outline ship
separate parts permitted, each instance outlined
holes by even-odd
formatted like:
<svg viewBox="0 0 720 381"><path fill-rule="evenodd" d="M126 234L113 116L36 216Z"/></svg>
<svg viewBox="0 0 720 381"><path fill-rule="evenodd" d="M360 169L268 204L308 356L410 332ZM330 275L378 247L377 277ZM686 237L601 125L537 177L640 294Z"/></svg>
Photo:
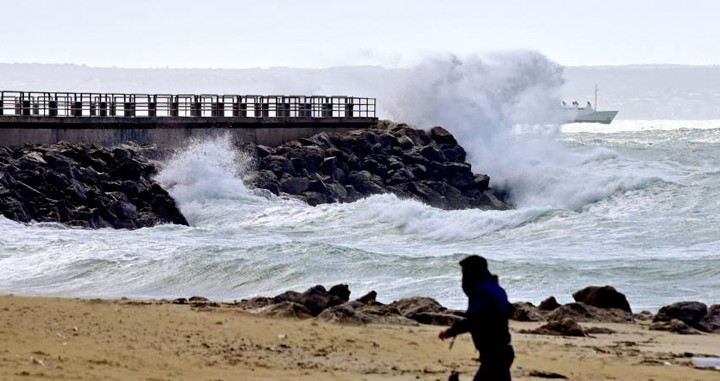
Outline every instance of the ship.
<svg viewBox="0 0 720 381"><path fill-rule="evenodd" d="M593 123L610 124L615 118L619 111L597 111L597 98L598 88L596 84L595 89L595 101L594 106L588 102L586 107L580 107L577 102L573 102L573 106L568 106L563 102L564 107L567 114L566 123Z"/></svg>

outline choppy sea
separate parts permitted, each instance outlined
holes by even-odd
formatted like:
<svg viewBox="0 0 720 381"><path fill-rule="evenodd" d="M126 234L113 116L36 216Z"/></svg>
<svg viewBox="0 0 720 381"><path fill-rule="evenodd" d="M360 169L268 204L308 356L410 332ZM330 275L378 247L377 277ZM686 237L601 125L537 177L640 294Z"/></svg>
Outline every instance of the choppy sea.
<svg viewBox="0 0 720 381"><path fill-rule="evenodd" d="M84 230L48 223L24 225L0 217L0 293L54 296L156 298L200 295L214 299L230 300L259 295L272 295L288 289L302 290L315 284L348 283L355 297L376 289L382 302L413 295L433 296L446 305L459 308L465 305L457 262L468 254L485 255L512 300L537 302L552 294L561 302L572 301L571 293L587 285L612 285L627 295L633 310L656 310L665 304L686 299L720 304L720 121L617 121L610 125L568 124L553 139L565 159L527 156L522 171L514 171L514 163L508 162L499 173L474 161L475 172L489 173L492 182L508 190L519 207L509 211L445 211L389 195L374 196L351 204L332 204L312 207L294 200L268 196L248 189L241 179L251 162L223 139L196 142L164 162L158 180L168 188L191 223L191 227L166 225L132 231L104 229Z"/></svg>

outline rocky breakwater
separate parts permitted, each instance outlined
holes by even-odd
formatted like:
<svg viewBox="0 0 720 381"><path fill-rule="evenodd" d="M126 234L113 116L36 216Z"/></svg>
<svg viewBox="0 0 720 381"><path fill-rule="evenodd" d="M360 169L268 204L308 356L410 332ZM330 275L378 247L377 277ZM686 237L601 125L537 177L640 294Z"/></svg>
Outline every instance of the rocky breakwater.
<svg viewBox="0 0 720 381"><path fill-rule="evenodd" d="M159 184L152 180L157 171L155 166L146 159L146 148L131 144L104 148L62 142L51 146L27 146L20 148L0 147L0 213L7 218L21 222L58 222L67 225L91 228L103 228L107 227L132 229L153 226L161 223L188 224L171 197Z"/></svg>
<svg viewBox="0 0 720 381"><path fill-rule="evenodd" d="M474 174L470 164L466 162L466 152L449 132L441 127L433 127L428 133L404 124L381 121L373 128L343 133L323 133L274 147L249 144L243 147L256 155L256 165L246 178L250 184L278 195L286 194L303 200L313 206L324 203L351 202L373 194L391 193L403 198L416 199L435 207L446 209L505 209L512 208L490 187L488 175Z"/></svg>

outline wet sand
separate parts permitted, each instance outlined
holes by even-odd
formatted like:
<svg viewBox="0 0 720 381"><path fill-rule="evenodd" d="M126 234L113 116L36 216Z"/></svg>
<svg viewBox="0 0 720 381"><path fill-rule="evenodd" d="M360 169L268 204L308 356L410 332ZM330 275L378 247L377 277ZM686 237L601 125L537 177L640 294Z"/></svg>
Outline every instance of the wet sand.
<svg viewBox="0 0 720 381"><path fill-rule="evenodd" d="M310 320L267 318L226 306L218 308L194 308L157 301L94 300L0 296L0 380L299 380L445 380L453 368L461 372L461 380L469 380L477 366L477 356L467 335L459 337L452 350L436 338L441 326L347 326ZM612 328L619 333L588 338L574 338L519 334L518 330L537 327L537 323L511 322L517 357L513 367L514 380L539 380L529 375L531 371L560 373L573 380L719 380L720 371L692 369L687 353L720 356L720 335L681 335L647 330L641 325L613 324L584 324Z"/></svg>

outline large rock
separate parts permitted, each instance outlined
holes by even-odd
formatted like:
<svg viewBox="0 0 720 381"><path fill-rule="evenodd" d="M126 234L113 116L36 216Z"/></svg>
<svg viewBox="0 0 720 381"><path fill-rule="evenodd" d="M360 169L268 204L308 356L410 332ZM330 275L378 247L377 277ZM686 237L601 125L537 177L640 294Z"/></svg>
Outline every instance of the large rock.
<svg viewBox="0 0 720 381"><path fill-rule="evenodd" d="M567 317L579 322L595 322L618 323L631 323L635 321L632 314L626 311L614 308L608 308L608 309L591 306L581 303L569 303L557 308L546 315L549 321L560 321Z"/></svg>
<svg viewBox="0 0 720 381"><path fill-rule="evenodd" d="M417 313L412 315L412 320L417 321L418 323L430 325L451 326L459 321L463 320L463 317L453 314L449 313L437 313L428 312L424 313Z"/></svg>
<svg viewBox="0 0 720 381"><path fill-rule="evenodd" d="M653 322L649 327L650 330L663 331L667 331L683 335L698 334L696 330L692 328L682 321L677 319L672 319L668 321L663 321Z"/></svg>
<svg viewBox="0 0 720 381"><path fill-rule="evenodd" d="M557 301L554 296L551 296L541 302L539 306L539 309L545 311L552 311L561 306Z"/></svg>
<svg viewBox="0 0 720 381"><path fill-rule="evenodd" d="M412 326L418 324L417 322L402 316L398 313L390 313L386 310L375 307L368 307L359 302L350 302L328 308L316 317L320 320L337 323L354 325L363 324L411 325Z"/></svg>
<svg viewBox="0 0 720 381"><path fill-rule="evenodd" d="M632 312L629 304L624 294L621 293L611 286L589 286L572 294L575 301L584 304L601 308L615 308L623 310L623 311Z"/></svg>
<svg viewBox="0 0 720 381"><path fill-rule="evenodd" d="M544 325L536 329L527 331L520 331L523 333L539 334L546 335L567 336L582 337L587 336L582 326L576 321L571 318L562 318L564 319L551 321Z"/></svg>
<svg viewBox="0 0 720 381"><path fill-rule="evenodd" d="M329 293L321 284L316 286L312 287L299 296L298 302L307 308L313 316L318 316L324 309L341 304L346 300L343 300L337 295Z"/></svg>
<svg viewBox="0 0 720 381"><path fill-rule="evenodd" d="M510 319L518 321L531 322L538 322L547 320L539 308L530 303L518 302L512 304L511 313Z"/></svg>
<svg viewBox="0 0 720 381"><path fill-rule="evenodd" d="M304 192L308 189L310 183L307 178L295 177L286 177L280 180L280 188L282 191L292 195L298 195Z"/></svg>
<svg viewBox="0 0 720 381"><path fill-rule="evenodd" d="M388 305L391 308L397 309L401 315L411 317L416 314L425 313L441 313L447 309L433 298L425 297L409 297L394 302Z"/></svg>
<svg viewBox="0 0 720 381"><path fill-rule="evenodd" d="M356 300L364 304L376 304L377 292L373 290L366 294Z"/></svg>
<svg viewBox="0 0 720 381"><path fill-rule="evenodd" d="M263 315L272 317L295 318L301 319L313 317L312 316L311 312L304 306L298 303L290 302L281 302L283 303L273 304L259 310L258 312Z"/></svg>
<svg viewBox="0 0 720 381"><path fill-rule="evenodd" d="M700 322L707 313L707 307L704 303L692 301L685 301L672 304L661 308L655 316L652 322L668 322L674 319L682 321L692 327L698 328Z"/></svg>
<svg viewBox="0 0 720 381"><path fill-rule="evenodd" d="M720 333L720 304L717 304L710 307L707 314L701 319L699 323L699 327L703 330L707 332L716 333Z"/></svg>
<svg viewBox="0 0 720 381"><path fill-rule="evenodd" d="M357 324L355 325L371 323L377 321L377 318L371 315L358 311L349 304L344 304L331 307L321 312L317 317L320 320L336 323L347 324Z"/></svg>
<svg viewBox="0 0 720 381"><path fill-rule="evenodd" d="M328 293L333 296L337 297L341 301L345 302L349 301L350 296L351 292L348 285L346 284L339 284L331 287Z"/></svg>
<svg viewBox="0 0 720 381"><path fill-rule="evenodd" d="M454 136L448 131L445 128L438 126L431 128L430 133L431 138L438 143L443 144L450 144L454 145L458 143L457 142Z"/></svg>

